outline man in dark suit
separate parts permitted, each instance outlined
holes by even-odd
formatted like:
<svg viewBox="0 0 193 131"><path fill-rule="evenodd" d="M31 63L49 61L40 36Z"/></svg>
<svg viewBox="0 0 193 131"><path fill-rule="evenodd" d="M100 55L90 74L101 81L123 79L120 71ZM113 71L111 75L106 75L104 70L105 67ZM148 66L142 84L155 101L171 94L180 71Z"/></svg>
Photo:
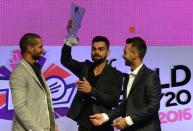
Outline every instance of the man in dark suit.
<svg viewBox="0 0 193 131"><path fill-rule="evenodd" d="M80 80L77 83L78 90L74 98L70 108L67 116L72 119L78 122L79 127L79 131L113 131L113 127L111 126L109 122L97 127L93 126L89 118L89 116L94 114L103 112L108 113L113 107L117 106L122 85L122 73L117 70L109 65L108 64L106 59L110 52L109 49L109 43L108 39L102 36L96 36L92 41L91 55L93 62L87 60L84 62L79 62L73 59L71 55L71 41L66 41L62 50L61 61L62 64L76 75L78 76Z"/></svg>
<svg viewBox="0 0 193 131"><path fill-rule="evenodd" d="M113 120L113 126L124 131L161 131L160 123L158 113L160 106L161 86L159 77L156 72L146 67L143 63L143 59L145 55L147 47L144 40L139 37L132 38L127 38L126 43L124 50L123 58L125 59L125 64L131 67L131 73L125 77L124 84L124 92L123 103L117 108L113 110L109 113L97 114L91 116L92 123L96 126L101 125L107 121Z"/></svg>

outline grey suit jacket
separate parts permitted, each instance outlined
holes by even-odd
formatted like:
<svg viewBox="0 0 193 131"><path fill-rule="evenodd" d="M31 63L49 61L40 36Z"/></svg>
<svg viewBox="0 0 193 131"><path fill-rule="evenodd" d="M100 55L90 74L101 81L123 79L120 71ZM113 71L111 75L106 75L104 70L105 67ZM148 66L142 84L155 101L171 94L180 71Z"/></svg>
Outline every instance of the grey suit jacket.
<svg viewBox="0 0 193 131"><path fill-rule="evenodd" d="M49 114L45 90L50 91L43 76L42 77L46 86L46 89L44 89L40 83L40 82L31 66L23 59L20 62L11 74L10 83L11 90L13 102L15 114L14 117L12 130L15 131L50 131L50 125Z"/></svg>

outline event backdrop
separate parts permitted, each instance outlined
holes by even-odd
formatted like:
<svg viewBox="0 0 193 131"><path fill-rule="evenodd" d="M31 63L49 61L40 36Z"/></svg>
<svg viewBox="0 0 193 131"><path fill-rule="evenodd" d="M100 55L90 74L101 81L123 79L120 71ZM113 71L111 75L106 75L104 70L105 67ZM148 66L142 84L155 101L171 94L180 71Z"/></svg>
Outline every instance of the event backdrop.
<svg viewBox="0 0 193 131"><path fill-rule="evenodd" d="M0 32L0 45L14 45L18 43L20 37L27 32L34 32L40 34L44 39L45 45L61 45L66 34L66 26L71 14L71 3L73 2L85 8L85 13L81 27L78 33L82 45L86 45L89 44L92 38L97 35L103 35L108 37L113 45L123 45L125 38L133 36L141 36L146 40L148 44L153 45L193 45L193 14L193 0L83 0L57 0L53 1L43 0L1 0L0 3L0 25L1 23Z"/></svg>
<svg viewBox="0 0 193 131"><path fill-rule="evenodd" d="M160 75L162 86L162 94L160 116L161 125L163 131L180 131L184 129L191 131L193 130L192 110L193 104L192 99L193 85L192 76L193 64L192 60L193 52L193 0L104 0L89 0L85 1L79 0L58 0L54 1L40 0L32 0L28 1L24 0L1 0L0 3L0 131L11 131L11 127L13 114L13 108L9 83L10 74L20 59L21 57L18 45L21 36L28 32L38 33L43 39L46 51L39 62L43 66L42 70L50 87L52 94L52 98L56 116L56 120L60 131L65 131L67 130L76 131L77 127L75 122L66 117L70 105L76 92L75 82L77 77L60 64L60 53L63 43L64 38L67 34L66 27L67 23L70 18L71 6L72 2L85 8L86 11L78 35L81 44L73 49L73 56L77 59L81 61L86 59L90 59L90 44L93 37L97 35L103 35L108 37L112 46L109 61L113 61L112 66L124 72L129 72L129 68L125 66L121 57L126 37L140 36L147 41L148 47L148 52L145 61L146 65L156 70Z"/></svg>
<svg viewBox="0 0 193 131"><path fill-rule="evenodd" d="M162 87L162 91L161 108L159 112L160 116L161 124L163 131L180 131L186 127L186 131L192 131L193 127L192 123L193 123L192 113L193 107L192 95L193 89L193 83L191 75L193 71L193 65L191 59L193 47L185 47L177 46L173 47L163 46L148 46L148 52L145 58L144 63L153 69L158 71L161 79ZM49 86L52 93L53 105L55 110L56 118L57 123L60 131L65 131L71 129L71 131L76 131L76 123L71 120L65 116L76 92L76 88L74 83L78 80L76 76L67 69L61 65L60 58L61 46L45 46L46 52L40 61L42 67L42 71L47 80ZM10 91L9 84L9 77L10 73L20 58L18 47L14 46L7 46L0 49L1 54L3 55L0 70L0 99L1 97L0 106L0 131L11 131L11 123L13 112L13 108ZM124 65L124 62L121 56L123 52L123 46L113 46L109 49L111 50L111 54L108 60L112 61L112 66L124 72L129 72L129 68ZM90 59L90 46L78 46L73 48L73 57L78 60L82 61L86 59Z"/></svg>

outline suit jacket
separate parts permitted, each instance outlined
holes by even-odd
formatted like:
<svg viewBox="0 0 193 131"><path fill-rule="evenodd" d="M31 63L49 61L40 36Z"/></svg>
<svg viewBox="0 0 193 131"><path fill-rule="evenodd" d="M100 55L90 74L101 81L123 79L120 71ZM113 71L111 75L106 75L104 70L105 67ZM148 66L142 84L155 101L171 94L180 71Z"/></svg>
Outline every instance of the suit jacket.
<svg viewBox="0 0 193 131"><path fill-rule="evenodd" d="M15 131L50 131L50 122L47 99L46 97L45 90L49 92L49 89L43 76L42 77L44 82L46 86L46 88L42 87L42 86L34 71L27 61L26 62L23 58L11 74L10 83L14 108L15 113L14 117L12 130ZM48 98L51 98L49 94Z"/></svg>
<svg viewBox="0 0 193 131"><path fill-rule="evenodd" d="M108 114L110 116L111 120L121 115L122 117L130 116L134 124L131 126L123 130L126 131L161 131L160 123L159 118L158 111L160 107L161 90L161 86L159 77L156 72L155 72L143 65L136 76L130 91L128 98L126 98L127 86L129 78L127 74L125 77L124 84L124 93L123 102L120 106L120 107Z"/></svg>
<svg viewBox="0 0 193 131"><path fill-rule="evenodd" d="M105 113L109 112L112 108L113 107L117 106L122 85L122 73L108 65L106 65L99 78L99 79L96 84L96 87L92 87L92 91L88 95L92 100L92 110L94 114L96 113L100 113L105 112ZM71 48L66 46L64 46L62 50L62 52L61 63L70 70L81 79L82 79L83 75L87 80L88 78L88 68L94 64L88 60L84 62L79 62L73 59L72 60L71 52ZM82 110L82 109L84 102L84 93L77 91L70 108L67 116L76 121L78 116Z"/></svg>

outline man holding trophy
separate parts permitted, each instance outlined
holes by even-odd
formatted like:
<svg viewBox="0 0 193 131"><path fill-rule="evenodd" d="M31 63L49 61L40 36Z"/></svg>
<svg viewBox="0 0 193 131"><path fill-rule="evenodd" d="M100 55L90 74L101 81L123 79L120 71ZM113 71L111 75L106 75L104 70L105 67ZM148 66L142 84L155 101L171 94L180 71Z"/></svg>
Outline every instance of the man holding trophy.
<svg viewBox="0 0 193 131"><path fill-rule="evenodd" d="M122 85L122 73L108 65L107 61L107 57L108 57L110 53L109 48L109 42L107 38L103 36L97 36L93 38L92 42L91 55L92 61L86 60L84 62L80 62L72 58L71 51L73 46L78 45L78 41L76 37L77 32L80 27L80 23L83 15L82 12L82 8L78 6L74 6L73 10L76 14L76 18L69 21L67 28L69 34L66 40L65 40L61 55L61 63L67 68L73 72L79 79L76 84L77 84L77 92L74 98L70 108L67 116L72 119L76 121L79 126L78 131L112 131L114 130L110 123L108 122L100 126L94 126L91 122L89 116L98 113L102 113L102 112L106 113L110 112L112 108L118 106L118 102L121 89ZM81 14L81 16L77 16Z"/></svg>

